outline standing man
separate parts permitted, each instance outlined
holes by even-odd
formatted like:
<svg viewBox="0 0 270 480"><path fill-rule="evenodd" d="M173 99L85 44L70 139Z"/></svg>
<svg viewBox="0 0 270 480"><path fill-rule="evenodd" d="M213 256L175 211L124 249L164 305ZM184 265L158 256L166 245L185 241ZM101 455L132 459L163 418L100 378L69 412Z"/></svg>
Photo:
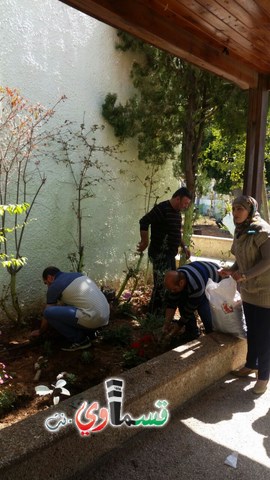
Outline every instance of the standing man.
<svg viewBox="0 0 270 480"><path fill-rule="evenodd" d="M176 267L175 257L178 253L179 245L185 253L187 260L190 256L190 252L187 246L185 246L182 240L181 233L182 220L180 212L186 210L189 206L193 197L186 187L182 187L175 192L170 200L167 200L155 205L149 212L140 219L140 231L141 239L138 245L138 251L142 252L148 247L149 241L149 236L148 229L151 224L151 238L148 253L150 260L153 265L153 274L154 284L148 312L153 313L162 312L164 305L164 288L163 284L165 271L169 269L175 271Z"/></svg>
<svg viewBox="0 0 270 480"><path fill-rule="evenodd" d="M218 283L221 279L218 271L220 267L215 263L208 261L195 261L181 267L175 271L171 270L166 273L164 281L165 287L169 292L166 298L166 306L164 331L169 332L172 326L172 322L176 310L178 307L181 316L177 326L181 327L185 327L185 331L187 340L192 340L200 335L195 315L195 311L197 311L204 325L206 335L212 332L212 321L210 307L208 300L205 294L205 288L209 278Z"/></svg>
<svg viewBox="0 0 270 480"><path fill-rule="evenodd" d="M47 295L47 305L44 311L43 318L40 330L32 332L32 336L37 336L43 333L49 325L53 327L69 341L70 345L61 349L67 351L74 351L91 347L90 336L97 329L108 324L110 311L108 302L105 296L97 286L89 277L77 272L70 272L66 273L61 271L56 267L51 266L46 268L43 272L43 278L44 284L48 286Z"/></svg>

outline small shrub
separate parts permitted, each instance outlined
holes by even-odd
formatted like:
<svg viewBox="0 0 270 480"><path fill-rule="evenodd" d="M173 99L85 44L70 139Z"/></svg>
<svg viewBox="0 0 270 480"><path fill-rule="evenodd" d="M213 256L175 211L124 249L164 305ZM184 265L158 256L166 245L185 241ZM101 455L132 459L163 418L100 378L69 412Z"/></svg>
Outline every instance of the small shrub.
<svg viewBox="0 0 270 480"><path fill-rule="evenodd" d="M140 356L139 356L136 350L132 349L125 352L124 351L123 358L124 362L123 366L126 368L132 368L144 362L145 360L146 359Z"/></svg>
<svg viewBox="0 0 270 480"><path fill-rule="evenodd" d="M104 330L102 334L103 340L104 341L113 345L118 345L125 346L129 345L132 339L132 328L127 325L123 325L118 328Z"/></svg>
<svg viewBox="0 0 270 480"><path fill-rule="evenodd" d="M72 385L76 384L76 383L78 379L76 374L72 373L66 373L64 377L66 379L67 383L67 384Z"/></svg>
<svg viewBox="0 0 270 480"><path fill-rule="evenodd" d="M16 393L9 389L5 389L1 391L0 392L0 415L1 415L10 411L13 409L17 398Z"/></svg>
<svg viewBox="0 0 270 480"><path fill-rule="evenodd" d="M157 330L161 328L164 324L164 316L157 315L153 314L148 314L146 317L138 319L139 323L140 323L140 327L143 334L148 333L152 333Z"/></svg>
<svg viewBox="0 0 270 480"><path fill-rule="evenodd" d="M81 355L81 362L86 365L92 364L93 362L94 356L93 352L89 351L83 351Z"/></svg>

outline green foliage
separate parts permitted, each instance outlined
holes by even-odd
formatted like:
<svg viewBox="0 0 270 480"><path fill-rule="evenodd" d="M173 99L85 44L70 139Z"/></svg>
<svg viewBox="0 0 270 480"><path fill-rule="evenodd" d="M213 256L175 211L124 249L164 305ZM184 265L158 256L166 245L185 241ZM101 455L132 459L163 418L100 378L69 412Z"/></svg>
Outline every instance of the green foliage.
<svg viewBox="0 0 270 480"><path fill-rule="evenodd" d="M102 111L104 117L108 122L114 126L115 135L119 138L121 142L129 137L134 137L138 132L136 128L136 124L135 119L132 113L133 109L136 105L136 97L127 102L125 106L120 105L116 105L117 99L117 95L108 93L105 99L105 102L103 106Z"/></svg>
<svg viewBox="0 0 270 480"><path fill-rule="evenodd" d="M267 123L266 134L265 154L265 174L266 184L269 188L270 182L270 110L268 113Z"/></svg>
<svg viewBox="0 0 270 480"><path fill-rule="evenodd" d="M22 203L24 204L16 204L10 205L12 204L6 205L0 205L0 216L3 216L5 212L8 212L10 215L19 214L25 213L29 208L30 206L30 204L26 202Z"/></svg>
<svg viewBox="0 0 270 480"><path fill-rule="evenodd" d="M64 376L65 380L66 380L67 384L71 385L75 385L78 379L76 374L72 373L70 373L66 372ZM88 352L83 352L86 353Z"/></svg>
<svg viewBox="0 0 270 480"><path fill-rule="evenodd" d="M124 362L123 366L128 369L131 368L135 367L140 364L144 362L146 359L138 355L138 353L133 349L124 352L123 357Z"/></svg>
<svg viewBox="0 0 270 480"><path fill-rule="evenodd" d="M0 391L0 415L2 415L10 411L14 408L16 401L17 397L14 391L6 388Z"/></svg>
<svg viewBox="0 0 270 480"><path fill-rule="evenodd" d="M149 314L147 316L138 319L142 333L152 333L157 330L161 328L164 324L164 316L161 315Z"/></svg>
<svg viewBox="0 0 270 480"><path fill-rule="evenodd" d="M204 162L203 160L204 170L210 178L215 178L216 182L214 188L217 192L227 194L237 188L242 188L243 184L243 176L245 157L245 134L240 135L234 139L234 143L232 143L228 137L222 135L222 131L214 127L209 131L208 138L208 145L204 150L203 154Z"/></svg>
<svg viewBox="0 0 270 480"><path fill-rule="evenodd" d="M0 225L0 240L2 247L0 261L9 274L9 284L3 286L0 301L0 305L9 319L19 322L22 320L22 308L17 293L16 276L26 263L27 259L21 252L24 244L25 227L29 224L31 213L40 192L46 181L46 176L40 172L41 159L48 155L48 143L57 131L47 131L47 124L54 114L56 106L66 97L61 98L53 108L47 109L39 104L32 104L22 96L18 90L0 87L0 108L1 112L0 125L0 214L1 218ZM12 306L10 306L10 297Z"/></svg>
<svg viewBox="0 0 270 480"><path fill-rule="evenodd" d="M138 92L127 101L125 105L117 104L117 96L113 94L108 94L103 105L102 112L104 117L114 128L115 134L122 141L127 138L137 136L138 140L138 157L148 163L152 163L156 165L162 165L169 159L173 159L176 155L175 148L179 145L181 137L181 108L176 96L181 97L180 82L180 75L175 73L174 58L166 53L135 40L124 34L120 33L122 48L126 50L132 45L133 50L144 54L142 63L134 62L131 73L131 77Z"/></svg>
<svg viewBox="0 0 270 480"><path fill-rule="evenodd" d="M115 346L119 345L120 346L126 346L130 344L133 335L132 328L127 325L123 325L119 327L107 329L102 332L102 335L103 341Z"/></svg>
<svg viewBox="0 0 270 480"><path fill-rule="evenodd" d="M0 253L0 262L5 269L6 267L8 271L14 271L18 270L27 263L27 257L22 257L18 258L13 255L15 254ZM26 213L30 206L30 204L26 202L22 204L4 205L0 205L0 216L3 217L7 213L12 216L13 215L17 215ZM25 226L16 224L15 227L9 228L7 226L1 229L0 234L0 243L7 242L9 237L7 235L15 232L15 230L21 229Z"/></svg>
<svg viewBox="0 0 270 480"><path fill-rule="evenodd" d="M91 351L83 351L81 355L81 362L86 365L91 365L93 363L94 357L94 353Z"/></svg>
<svg viewBox="0 0 270 480"><path fill-rule="evenodd" d="M211 155L210 159L212 137L208 134L214 126L231 144L231 151L236 151L237 138L240 138L245 128L247 95L234 85L230 84L222 79L187 63L181 59L140 41L123 32L119 32L119 43L116 47L124 51L133 51L136 55L130 74L136 92L124 104L120 103L115 93L110 93L106 96L102 109L103 116L113 127L116 136L122 141L130 137L136 137L138 144L138 158L146 163L160 167L168 161L172 162L175 177L185 184L194 197L202 194L206 177L218 176L219 182L218 188L222 191L229 188L238 181L237 166L232 173L226 174L231 165L222 161L224 154ZM192 220L193 212L186 211L183 236L185 244L189 245L192 229ZM222 172L217 174L218 162L222 163ZM208 161L207 168L203 168L205 159ZM230 181L225 184L223 179L229 177Z"/></svg>

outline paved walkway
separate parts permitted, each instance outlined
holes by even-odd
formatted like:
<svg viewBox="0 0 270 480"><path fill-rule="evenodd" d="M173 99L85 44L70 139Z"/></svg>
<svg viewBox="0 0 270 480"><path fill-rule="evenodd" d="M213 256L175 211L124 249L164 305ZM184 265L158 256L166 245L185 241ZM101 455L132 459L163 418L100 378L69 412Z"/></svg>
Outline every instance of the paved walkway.
<svg viewBox="0 0 270 480"><path fill-rule="evenodd" d="M188 403L171 417L170 423L161 429L143 429L133 438L101 459L95 466L83 474L76 475L76 480L173 480L179 479L190 480L214 480L233 479L258 480L270 478L270 389L264 395L256 396L251 391L255 381L254 375L247 379L237 379L229 375ZM236 469L223 463L232 452L237 452L238 456Z"/></svg>

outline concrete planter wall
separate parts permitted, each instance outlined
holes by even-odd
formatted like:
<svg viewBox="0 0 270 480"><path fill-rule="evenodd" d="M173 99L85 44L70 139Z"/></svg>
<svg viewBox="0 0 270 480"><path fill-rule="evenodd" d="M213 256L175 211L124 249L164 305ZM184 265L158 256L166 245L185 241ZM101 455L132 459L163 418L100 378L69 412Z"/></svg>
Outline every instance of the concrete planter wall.
<svg viewBox="0 0 270 480"><path fill-rule="evenodd" d="M222 261L234 261L234 257L230 252L232 244L232 239L219 237L199 235L193 235L191 238L192 242L191 247L192 255L218 259Z"/></svg>
<svg viewBox="0 0 270 480"><path fill-rule="evenodd" d="M104 384L102 383L51 408L30 417L1 431L0 442L1 455L0 460L0 480L28 479L33 480L44 477L59 480L66 480L88 469L104 454L117 447L137 433L139 429L125 427L113 428L109 425L104 431L82 438L73 424L54 433L48 432L43 424L48 417L52 417L56 413L64 413L67 418L73 419L76 411L72 406L75 400L84 399L89 405L94 401L98 401L101 407L105 405ZM246 341L218 333L213 333L202 338L176 348L120 375L125 382L124 407L124 413L128 412L135 418L154 409L153 405L157 399L168 401L170 413L203 390L217 381L229 372L243 364L246 356Z"/></svg>

